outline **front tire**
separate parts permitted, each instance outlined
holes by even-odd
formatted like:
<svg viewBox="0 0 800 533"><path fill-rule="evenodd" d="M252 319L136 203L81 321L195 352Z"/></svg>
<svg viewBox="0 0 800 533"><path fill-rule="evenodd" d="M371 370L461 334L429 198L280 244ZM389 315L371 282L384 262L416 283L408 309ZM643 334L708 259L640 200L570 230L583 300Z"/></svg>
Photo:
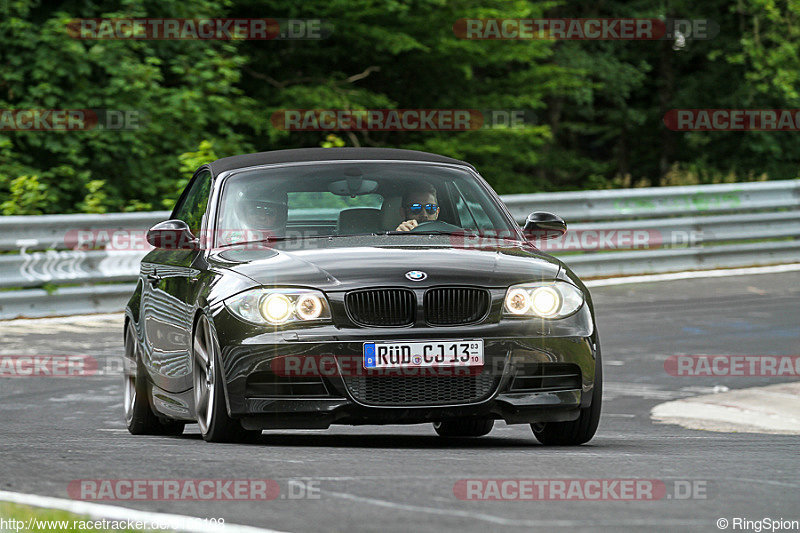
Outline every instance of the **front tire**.
<svg viewBox="0 0 800 533"><path fill-rule="evenodd" d="M245 430L239 422L230 418L227 412L219 356L220 350L214 329L207 317L203 314L197 321L193 342L193 384L196 416L203 439L209 442L252 442L261 435L261 430Z"/></svg>
<svg viewBox="0 0 800 533"><path fill-rule="evenodd" d="M484 436L491 432L494 424L494 419L456 419L454 420L446 420L433 423L434 429L439 436L444 437L479 437Z"/></svg>
<svg viewBox="0 0 800 533"><path fill-rule="evenodd" d="M602 365L598 349L596 361L596 369L592 395L592 401L589 407L580 409L580 416L575 421L561 422L533 423L531 427L535 437L542 445L558 445L567 446L584 444L594 437L599 423L602 401Z"/></svg>
<svg viewBox="0 0 800 533"><path fill-rule="evenodd" d="M158 417L152 410L149 404L149 391L147 386L146 373L140 358L137 337L132 324L128 322L125 333L124 347L125 351L124 368L124 403L126 426L130 433L136 435L161 435L178 436L182 434L185 426L183 422L167 420Z"/></svg>

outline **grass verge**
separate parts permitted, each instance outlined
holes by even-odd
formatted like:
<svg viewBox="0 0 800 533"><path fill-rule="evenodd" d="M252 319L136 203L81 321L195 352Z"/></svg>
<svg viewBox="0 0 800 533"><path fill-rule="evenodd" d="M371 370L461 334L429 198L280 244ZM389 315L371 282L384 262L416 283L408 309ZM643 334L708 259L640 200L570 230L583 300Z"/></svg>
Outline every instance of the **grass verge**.
<svg viewBox="0 0 800 533"><path fill-rule="evenodd" d="M5 502L0 502L0 533L51 533L55 532L64 533L83 533L89 531L96 533L112 532L117 533L140 533L154 531L145 524L134 522L134 528L127 528L127 521L103 519L98 519L59 510L41 508ZM157 530L163 532L167 530Z"/></svg>

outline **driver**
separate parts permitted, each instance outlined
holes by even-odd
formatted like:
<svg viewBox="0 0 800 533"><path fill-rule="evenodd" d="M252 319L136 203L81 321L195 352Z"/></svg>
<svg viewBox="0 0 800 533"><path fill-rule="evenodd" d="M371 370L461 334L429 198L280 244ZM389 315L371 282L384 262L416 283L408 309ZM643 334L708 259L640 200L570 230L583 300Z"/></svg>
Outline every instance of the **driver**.
<svg viewBox="0 0 800 533"><path fill-rule="evenodd" d="M437 201L436 189L429 183L425 182L421 182L416 184L411 188L407 190L403 197L403 208L406 219L397 226L396 231L409 231L413 229L423 222L437 220L439 215L440 210Z"/></svg>

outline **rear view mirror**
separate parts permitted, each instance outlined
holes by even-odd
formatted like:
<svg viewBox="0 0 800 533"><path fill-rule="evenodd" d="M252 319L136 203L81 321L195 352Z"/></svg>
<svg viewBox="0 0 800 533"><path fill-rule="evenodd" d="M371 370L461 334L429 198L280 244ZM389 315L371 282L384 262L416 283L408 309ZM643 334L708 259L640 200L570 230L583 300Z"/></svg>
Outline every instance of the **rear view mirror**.
<svg viewBox="0 0 800 533"><path fill-rule="evenodd" d="M378 186L378 182L374 180L364 179L360 177L349 177L345 179L331 182L328 187L330 192L339 196L349 196L353 198L362 195L369 194L375 191Z"/></svg>
<svg viewBox="0 0 800 533"><path fill-rule="evenodd" d="M543 240L561 237L567 232L567 226L564 220L556 215L548 212L533 212L527 218L523 230L524 233L528 239L537 240Z"/></svg>
<svg viewBox="0 0 800 533"><path fill-rule="evenodd" d="M175 219L162 222L152 227L147 233L147 242L158 249L199 249L199 240L192 233L188 225L184 221Z"/></svg>

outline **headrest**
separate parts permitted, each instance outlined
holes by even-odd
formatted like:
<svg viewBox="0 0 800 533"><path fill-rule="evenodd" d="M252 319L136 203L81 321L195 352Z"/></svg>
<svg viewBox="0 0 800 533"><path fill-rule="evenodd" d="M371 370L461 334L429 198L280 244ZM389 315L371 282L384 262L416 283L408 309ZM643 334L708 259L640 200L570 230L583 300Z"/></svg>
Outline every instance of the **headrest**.
<svg viewBox="0 0 800 533"><path fill-rule="evenodd" d="M402 205L402 196L387 196L384 199L381 209L381 226L383 230L395 230L398 225L405 220L404 216L405 214Z"/></svg>
<svg viewBox="0 0 800 533"><path fill-rule="evenodd" d="M341 235L348 235L373 232L381 231L381 210L372 208L352 208L350 209L342 210L339 214L337 226L337 233Z"/></svg>

